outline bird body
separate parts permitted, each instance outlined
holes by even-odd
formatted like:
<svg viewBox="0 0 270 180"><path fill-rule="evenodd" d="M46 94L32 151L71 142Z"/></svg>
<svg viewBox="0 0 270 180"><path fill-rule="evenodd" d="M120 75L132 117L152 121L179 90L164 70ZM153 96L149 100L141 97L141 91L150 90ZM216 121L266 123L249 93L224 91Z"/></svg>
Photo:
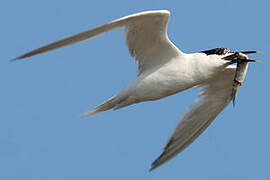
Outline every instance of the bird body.
<svg viewBox="0 0 270 180"><path fill-rule="evenodd" d="M104 107L105 103L83 114L82 116L89 116L93 114L98 112L103 111L110 109L118 109L132 104L141 102L146 101L156 100L182 91L193 87L198 86L207 81L216 75L224 70L227 66L228 62L221 60L221 58L216 55L212 55L208 56L203 53L198 53L186 54L182 53L182 54L172 59L165 64L153 68L145 71L139 74L138 77L121 92L107 101L110 106ZM112 99L114 100L112 104Z"/></svg>
<svg viewBox="0 0 270 180"><path fill-rule="evenodd" d="M78 34L50 44L24 54L12 60L21 59L49 51L92 38L113 29L123 27L125 31L126 44L130 53L138 62L138 73L136 79L118 94L91 110L83 114L82 117L90 116L96 113L112 109L118 109L133 104L145 101L156 100L185 90L194 87L201 87L202 89L199 95L199 100L193 105L189 109L183 116L179 123L173 132L163 150L163 152L152 164L151 170L157 167L170 159L180 152L196 139L209 125L231 100L233 79L235 74L236 68L229 60L234 58L234 52L224 48L218 48L197 53L187 54L178 49L169 39L167 33L167 28L170 12L166 10L157 10L153 11L147 11L127 16ZM256 51L248 51L245 53L253 53Z"/></svg>

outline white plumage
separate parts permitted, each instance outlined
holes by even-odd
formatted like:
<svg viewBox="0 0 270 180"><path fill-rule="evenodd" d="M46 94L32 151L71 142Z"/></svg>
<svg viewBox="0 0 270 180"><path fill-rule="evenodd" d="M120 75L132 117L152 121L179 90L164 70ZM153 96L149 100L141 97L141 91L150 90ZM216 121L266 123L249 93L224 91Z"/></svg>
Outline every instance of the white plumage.
<svg viewBox="0 0 270 180"><path fill-rule="evenodd" d="M235 66L229 66L231 63L222 59L225 54L214 54L198 53L186 54L179 50L169 39L167 33L167 28L170 12L166 10L159 10L155 11L146 11L121 18L106 24L45 46L22 55L14 59L15 60L32 56L85 40L114 29L124 27L126 43L130 53L138 62L139 66L137 78L122 91L102 104L83 114L82 116L89 116L93 114L111 109L118 109L133 104L145 101L156 100L182 91L194 87L202 87L198 101L186 112L168 140L163 152L153 164L151 170L157 167L167 161L180 152L191 143L200 135L231 100L231 94L233 79L235 72ZM230 55L233 53L229 51L226 55Z"/></svg>

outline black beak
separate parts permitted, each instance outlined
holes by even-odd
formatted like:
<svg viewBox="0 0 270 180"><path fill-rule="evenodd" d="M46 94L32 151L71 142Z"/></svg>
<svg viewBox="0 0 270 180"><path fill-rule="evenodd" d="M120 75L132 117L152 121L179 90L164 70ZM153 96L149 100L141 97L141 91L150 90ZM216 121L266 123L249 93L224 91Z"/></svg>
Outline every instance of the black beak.
<svg viewBox="0 0 270 180"><path fill-rule="evenodd" d="M243 56L247 54L260 53L260 51L239 51L241 52L237 52L231 55L223 57L222 59L224 60L231 61L232 65L234 63L238 63L239 61L252 62L259 62L259 60L257 60L247 59L246 56Z"/></svg>
<svg viewBox="0 0 270 180"><path fill-rule="evenodd" d="M247 54L262 53L259 51L240 51L240 53Z"/></svg>

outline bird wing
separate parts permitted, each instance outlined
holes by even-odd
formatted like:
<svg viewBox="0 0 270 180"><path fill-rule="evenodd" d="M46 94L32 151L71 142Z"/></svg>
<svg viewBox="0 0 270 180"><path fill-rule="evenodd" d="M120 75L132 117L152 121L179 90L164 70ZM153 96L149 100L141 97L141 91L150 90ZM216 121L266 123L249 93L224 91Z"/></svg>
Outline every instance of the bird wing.
<svg viewBox="0 0 270 180"><path fill-rule="evenodd" d="M202 89L199 95L199 98L196 103L192 105L184 115L179 123L173 132L163 150L163 153L152 163L151 170L155 169L155 168L169 160L184 149L196 139L210 124L215 118L226 106L230 102L231 98L232 87L233 79L235 71L235 67L228 67L221 73L206 83L202 84Z"/></svg>
<svg viewBox="0 0 270 180"><path fill-rule="evenodd" d="M100 26L92 29L72 36L52 43L29 52L17 57L13 60L23 59L24 58L43 53L66 46L80 42L94 37L116 28L125 27L125 33L126 43L130 53L139 63L139 72L141 72L145 69L147 69L164 62L164 61L168 61L172 58L177 56L182 53L175 46L168 38L167 31L167 26L170 12L166 10L157 10L153 11L147 11L127 16L121 18Z"/></svg>

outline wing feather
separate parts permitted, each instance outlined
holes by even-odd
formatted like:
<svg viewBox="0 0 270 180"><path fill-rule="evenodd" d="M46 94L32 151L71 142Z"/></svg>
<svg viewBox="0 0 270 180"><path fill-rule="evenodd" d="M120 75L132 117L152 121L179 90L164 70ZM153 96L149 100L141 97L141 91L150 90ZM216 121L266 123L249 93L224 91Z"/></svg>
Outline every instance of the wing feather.
<svg viewBox="0 0 270 180"><path fill-rule="evenodd" d="M26 58L60 48L83 41L94 37L98 35L103 34L113 29L118 28L124 27L125 31L126 43L128 47L130 53L135 59L139 61L139 73L145 69L155 66L163 61L168 61L172 58L177 56L181 53L168 38L167 33L167 26L170 12L166 10L156 10L154 11L147 11L127 16L113 21L95 28L72 36L52 43L31 51L20 56L12 60L16 60Z"/></svg>
<svg viewBox="0 0 270 180"><path fill-rule="evenodd" d="M151 170L152 170L169 160L177 154L183 150L195 140L210 124L215 118L226 106L230 102L231 98L231 92L233 79L235 71L235 67L229 67L223 72L203 85L203 89L201 91L199 95L200 97L195 104L191 106L187 112L186 112L173 132L163 150L163 152L152 164Z"/></svg>

